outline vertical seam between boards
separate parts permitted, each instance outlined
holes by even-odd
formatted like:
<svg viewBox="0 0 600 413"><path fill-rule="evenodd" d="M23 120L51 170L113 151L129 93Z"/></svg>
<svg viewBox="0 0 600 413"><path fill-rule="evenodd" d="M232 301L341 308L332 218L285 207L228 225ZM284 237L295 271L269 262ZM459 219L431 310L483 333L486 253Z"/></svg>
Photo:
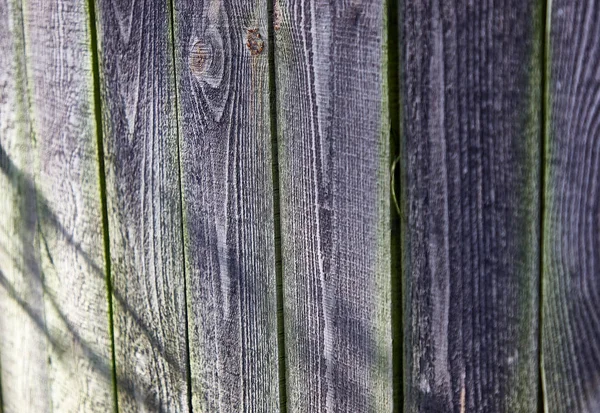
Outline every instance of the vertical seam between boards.
<svg viewBox="0 0 600 413"><path fill-rule="evenodd" d="M400 79L399 75L400 70L399 11L399 0L386 0L387 23L385 28L386 32L387 54L387 80L388 90L383 92L388 94L389 139L390 183L390 259L391 317L392 351L392 396L394 413L399 413L403 411L403 370L404 366L403 353L403 318L402 303L401 236L402 216L401 212L402 198L400 190L400 206L398 203L396 191L398 182L395 178L403 166L401 161L400 140L401 117L400 112Z"/></svg>
<svg viewBox="0 0 600 413"><path fill-rule="evenodd" d="M177 145L178 177L178 184L180 207L180 227L182 247L183 271L184 280L183 284L184 288L185 325L186 361L187 399L189 413L193 412L192 393L191 363L189 321L188 294L188 280L186 268L187 264L186 255L186 248L184 232L185 225L184 222L184 209L182 175L181 144L183 139L179 123L179 97L177 77L176 43L175 32L175 17L174 0L168 0L170 18L169 22L170 28L173 76L173 82L175 97L175 112Z"/></svg>
<svg viewBox="0 0 600 413"><path fill-rule="evenodd" d="M540 165L540 205L539 266L539 302L538 335L538 360L539 366L538 373L539 377L538 404L538 409L539 413L546 413L547 406L545 398L545 382L543 360L543 319L544 261L545 230L544 230L546 201L545 201L547 180L546 155L546 151L549 144L549 113L550 109L549 104L549 86L550 22L552 0L540 0L541 38L541 47L542 45L540 64L541 68L541 114Z"/></svg>
<svg viewBox="0 0 600 413"><path fill-rule="evenodd" d="M277 332L279 395L279 412L287 413L287 391L286 372L287 374L285 347L285 330L283 296L283 273L282 250L280 196L278 136L277 109L276 71L275 66L275 41L274 18L274 0L267 0L268 32L268 58L269 92L270 122L272 165L273 195L273 217L275 260L276 286Z"/></svg>
<svg viewBox="0 0 600 413"><path fill-rule="evenodd" d="M94 111L96 126L97 150L98 155L99 177L102 217L104 250L106 271L106 282L109 316L109 327L112 359L111 374L113 389L113 408L115 412L119 412L118 401L118 385L116 367L116 360L114 330L114 318L112 294L113 292L111 266L110 241L108 215L106 183L106 172L104 158L102 114L102 104L100 80L100 69L96 15L95 10L96 4L95 0L87 0L89 19L93 83L94 105Z"/></svg>

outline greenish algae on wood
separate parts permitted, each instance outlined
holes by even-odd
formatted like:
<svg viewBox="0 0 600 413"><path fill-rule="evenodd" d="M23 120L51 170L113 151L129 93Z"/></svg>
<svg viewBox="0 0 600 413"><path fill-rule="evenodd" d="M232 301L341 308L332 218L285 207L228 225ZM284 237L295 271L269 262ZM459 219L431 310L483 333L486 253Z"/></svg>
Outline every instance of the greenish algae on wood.
<svg viewBox="0 0 600 413"><path fill-rule="evenodd" d="M106 170L106 190L109 230L117 387L119 411L162 411L185 412L190 411L189 400L186 298L180 197L175 80L171 31L170 3L166 0L153 0L144 2L97 0L96 7L103 127L103 142Z"/></svg>
<svg viewBox="0 0 600 413"><path fill-rule="evenodd" d="M35 189L33 183L33 144L28 110L24 39L21 2L16 0L0 0L0 86L0 364L1 402L0 411L11 413L33 411L42 413L50 411L50 398L48 382L47 347L48 343L45 317L37 231L37 213Z"/></svg>
<svg viewBox="0 0 600 413"><path fill-rule="evenodd" d="M284 312L288 408L290 412L361 411L392 411L392 377L390 219L389 125L386 83L387 73L385 50L385 1L355 3L277 0L274 6L275 60L281 204Z"/></svg>
<svg viewBox="0 0 600 413"><path fill-rule="evenodd" d="M190 341L192 399L194 411L219 412L279 412L276 277L271 128L269 90L267 0L228 0L214 4L196 0L173 0L179 116L181 136L181 165Z"/></svg>
<svg viewBox="0 0 600 413"><path fill-rule="evenodd" d="M23 5L26 60L35 157L34 176L38 218L37 223L40 248L40 265L45 311L45 332L49 342L47 354L50 396L46 409L63 412L113 410L112 361L108 303L106 293L106 258L104 254L104 232L102 221L97 131L95 119L94 87L90 25L87 3L62 0L26 0ZM37 384L30 383L31 391L36 392Z"/></svg>
<svg viewBox="0 0 600 413"><path fill-rule="evenodd" d="M403 3L400 14L402 49L401 57L402 153L402 210L406 215L402 240L405 356L404 412L534 412L538 407L539 228L540 218L541 66L542 16L539 2L513 0L493 5L481 2L435 0Z"/></svg>
<svg viewBox="0 0 600 413"><path fill-rule="evenodd" d="M599 156L600 130L598 126L600 106L600 15L600 4L593 0L572 1L552 0L548 5L546 66L548 71L546 82L546 121L547 128L545 148L545 211L543 225L543 294L542 339L544 402L546 412L573 412L590 413L600 411L600 309L598 305L600 293L600 240L599 213L600 165Z"/></svg>

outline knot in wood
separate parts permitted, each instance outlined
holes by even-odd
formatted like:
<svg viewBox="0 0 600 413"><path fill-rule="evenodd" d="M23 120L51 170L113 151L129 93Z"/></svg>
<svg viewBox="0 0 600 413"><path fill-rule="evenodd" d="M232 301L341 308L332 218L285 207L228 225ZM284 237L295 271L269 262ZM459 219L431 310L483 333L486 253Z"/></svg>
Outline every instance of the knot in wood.
<svg viewBox="0 0 600 413"><path fill-rule="evenodd" d="M192 73L196 76L200 76L204 72L209 52L208 47L201 41L197 41L193 46L190 52L189 57L189 66Z"/></svg>
<svg viewBox="0 0 600 413"><path fill-rule="evenodd" d="M252 56L260 54L263 50L264 46L264 42L257 28L252 29L247 29L247 40L246 45L250 52Z"/></svg>

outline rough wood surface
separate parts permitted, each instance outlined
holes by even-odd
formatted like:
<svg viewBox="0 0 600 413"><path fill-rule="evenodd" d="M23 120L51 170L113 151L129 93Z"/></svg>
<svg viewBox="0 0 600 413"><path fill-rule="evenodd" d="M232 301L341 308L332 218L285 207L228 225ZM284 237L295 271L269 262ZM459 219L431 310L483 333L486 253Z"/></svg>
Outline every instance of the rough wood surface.
<svg viewBox="0 0 600 413"><path fill-rule="evenodd" d="M288 410L292 412L383 412L392 410L392 381L390 291L389 122L388 118L384 1L367 2L278 0L274 7L275 57L281 201L285 341L287 362Z"/></svg>
<svg viewBox="0 0 600 413"><path fill-rule="evenodd" d="M32 141L28 110L24 39L20 0L0 0L0 256L0 392L0 412L13 413L33 411L42 413L50 411L48 380L47 349L47 339L37 233L37 215L36 200L33 182L33 164Z"/></svg>
<svg viewBox="0 0 600 413"><path fill-rule="evenodd" d="M49 342L48 360L50 376L51 408L57 412L94 411L112 411L113 405L109 312L107 296L99 170L97 131L94 102L90 23L86 3L63 0L28 0L23 4L28 82L31 97L30 109L35 150L35 181L42 277L43 281L46 325ZM31 383L33 393L37 386Z"/></svg>
<svg viewBox="0 0 600 413"><path fill-rule="evenodd" d="M597 303L600 292L600 245L599 206L600 172L599 168L600 140L600 2L593 0L578 1L554 0L550 3L548 51L547 122L545 161L546 174L544 227L543 276L542 353L546 412L600 412L600 308Z"/></svg>
<svg viewBox="0 0 600 413"><path fill-rule="evenodd" d="M141 411L188 411L186 302L181 225L175 83L169 5L166 0L133 1L98 0L97 11L103 115L104 149L106 165L107 198L113 294L115 345L119 409L126 412Z"/></svg>
<svg viewBox="0 0 600 413"><path fill-rule="evenodd" d="M273 185L270 124L267 7L266 0L228 0L221 2L208 2L197 0L174 0L174 19L180 129L186 269L188 285L192 394L194 412L279 412L276 282L274 232Z"/></svg>
<svg viewBox="0 0 600 413"><path fill-rule="evenodd" d="M422 0L403 3L400 16L401 54L402 157L403 283L405 374L404 394L405 412L535 412L538 404L538 357L539 203L541 52L541 9L538 1L507 0L495 3L461 0Z"/></svg>

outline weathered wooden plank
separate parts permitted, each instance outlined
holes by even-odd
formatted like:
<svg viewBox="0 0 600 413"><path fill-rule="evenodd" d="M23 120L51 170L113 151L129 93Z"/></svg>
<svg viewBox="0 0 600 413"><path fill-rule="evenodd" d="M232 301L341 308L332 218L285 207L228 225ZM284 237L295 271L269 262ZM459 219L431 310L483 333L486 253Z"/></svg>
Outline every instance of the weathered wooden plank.
<svg viewBox="0 0 600 413"><path fill-rule="evenodd" d="M35 147L35 179L41 259L41 273L43 280L46 326L50 344L48 354L51 393L50 402L53 411L109 411L113 410L112 360L102 218L97 131L94 97L90 23L86 3L61 0L28 0L23 4L28 82L31 93L30 106ZM31 391L35 392L36 384L30 382Z"/></svg>
<svg viewBox="0 0 600 413"><path fill-rule="evenodd" d="M358 2L276 0L274 8L275 52L281 203L285 342L288 372L287 381L288 409L293 412L358 411L392 411L390 215L389 130L384 1Z"/></svg>
<svg viewBox="0 0 600 413"><path fill-rule="evenodd" d="M590 413L600 411L600 359L599 354L600 332L598 298L600 291L600 266L599 198L600 181L599 158L600 130L598 126L600 113L600 2L593 0L576 1L554 0L550 4L548 19L549 28L546 64L549 71L545 102L546 106L545 199L543 234L543 276L542 353L546 411Z"/></svg>
<svg viewBox="0 0 600 413"><path fill-rule="evenodd" d="M31 132L28 110L24 36L20 1L10 0L0 0L0 86L0 365L1 401L0 412L15 413L31 411L48 412L50 407L47 360L47 339L37 233L37 213L35 192L33 182L33 161Z"/></svg>
<svg viewBox="0 0 600 413"><path fill-rule="evenodd" d="M542 20L540 1L506 0L494 3L462 0L421 0L403 3L400 18L401 53L402 157L403 298L405 334L404 399L406 412L535 412L538 404L539 229L540 151L541 32Z"/></svg>
<svg viewBox="0 0 600 413"><path fill-rule="evenodd" d="M276 283L274 232L273 187L270 122L267 11L267 0L228 0L221 2L207 2L199 0L174 0L176 60L181 132L181 157L186 267L189 309L192 394L194 411L219 412L275 412L279 410Z"/></svg>
<svg viewBox="0 0 600 413"><path fill-rule="evenodd" d="M113 295L116 363L118 386L119 411L188 411L186 302L181 225L175 83L169 5L168 0L153 0L144 2L100 0L96 3L99 39L107 192Z"/></svg>

